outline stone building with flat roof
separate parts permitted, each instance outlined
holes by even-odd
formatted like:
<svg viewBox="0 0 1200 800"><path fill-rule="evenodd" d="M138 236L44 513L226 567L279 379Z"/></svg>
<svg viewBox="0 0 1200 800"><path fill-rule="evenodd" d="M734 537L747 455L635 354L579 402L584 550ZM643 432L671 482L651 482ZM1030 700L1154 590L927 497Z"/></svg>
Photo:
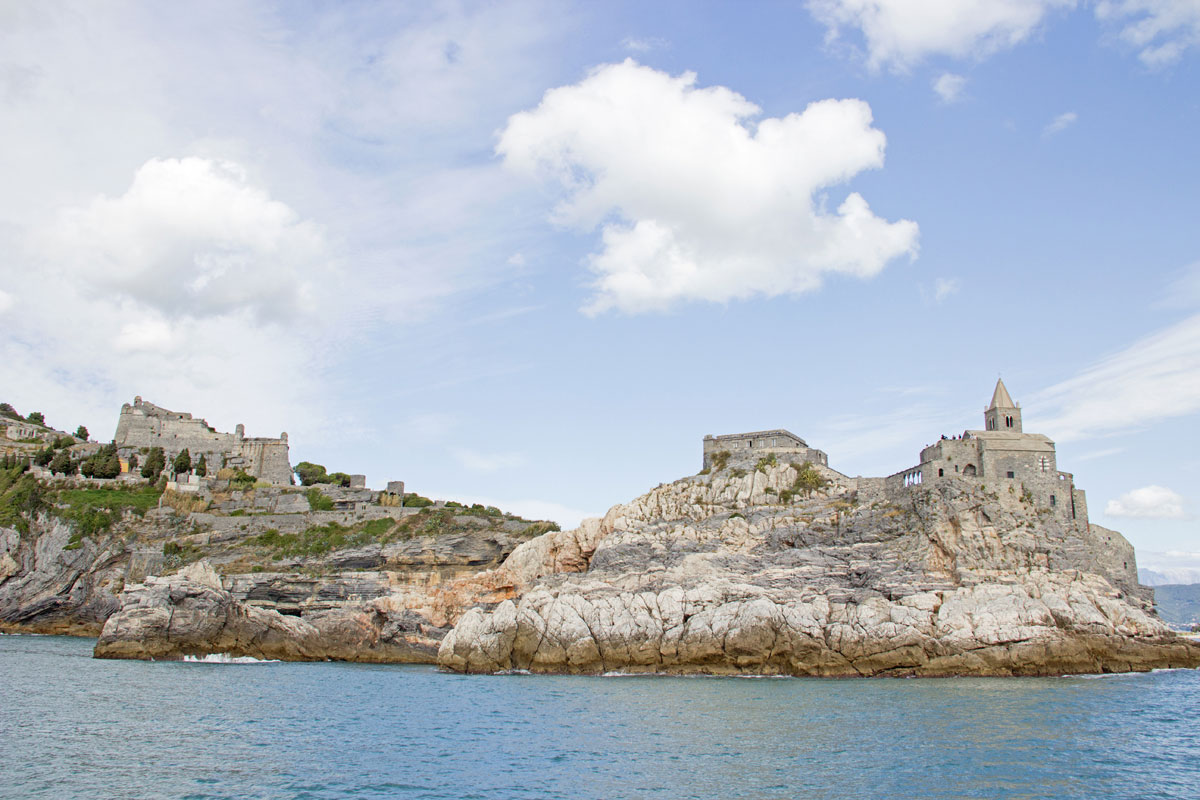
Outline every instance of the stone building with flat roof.
<svg viewBox="0 0 1200 800"><path fill-rule="evenodd" d="M787 456L802 462L807 461L824 466L828 465L827 453L811 447L800 437L784 429L769 430L716 436L706 435L703 441L703 468L711 468L713 455L718 452L726 451L735 456L743 456L751 453L762 456L773 453L779 456Z"/></svg>

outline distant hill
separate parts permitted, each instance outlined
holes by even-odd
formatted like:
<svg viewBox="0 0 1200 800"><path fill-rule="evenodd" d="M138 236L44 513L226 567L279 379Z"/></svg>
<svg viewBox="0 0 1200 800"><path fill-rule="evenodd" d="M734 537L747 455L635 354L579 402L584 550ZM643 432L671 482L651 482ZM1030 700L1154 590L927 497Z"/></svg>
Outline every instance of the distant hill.
<svg viewBox="0 0 1200 800"><path fill-rule="evenodd" d="M1142 585L1155 587L1165 585L1200 584L1200 569L1184 567L1159 570L1144 568L1138 568L1138 580Z"/></svg>
<svg viewBox="0 0 1200 800"><path fill-rule="evenodd" d="M1154 587L1159 616L1172 627L1178 629L1190 629L1192 625L1200 623L1200 584L1168 584Z"/></svg>

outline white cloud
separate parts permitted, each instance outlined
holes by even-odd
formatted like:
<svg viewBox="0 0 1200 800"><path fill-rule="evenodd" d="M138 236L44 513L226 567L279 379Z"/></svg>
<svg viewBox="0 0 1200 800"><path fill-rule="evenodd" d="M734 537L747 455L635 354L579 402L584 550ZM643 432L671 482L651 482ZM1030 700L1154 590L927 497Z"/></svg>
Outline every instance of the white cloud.
<svg viewBox="0 0 1200 800"><path fill-rule="evenodd" d="M1039 430L1053 431L1055 439L1065 442L1113 432L1131 430L1155 422L1194 413L1200 409L1200 314L1196 314L1162 331L1145 338L1067 380L1037 394L1029 405L1033 407L1058 409L1036 424Z"/></svg>
<svg viewBox="0 0 1200 800"><path fill-rule="evenodd" d="M549 90L536 109L511 116L496 147L510 170L559 182L567 193L552 215L556 222L585 229L601 227L602 248L589 258L596 294L584 310L593 314L612 309L633 313L664 310L681 301L717 301L804 292L817 288L827 273L871 277L897 256L916 254L918 228L912 221L889 222L873 214L860 194L852 193L830 214L820 193L884 162L885 135L873 127L870 107L860 100L826 100L810 104L803 113L751 122L760 109L726 87L697 88L693 72L676 77L627 61L595 68L581 83Z"/></svg>
<svg viewBox="0 0 1200 800"><path fill-rule="evenodd" d="M1074 8L1075 0L921 0L809 0L807 6L816 18L828 27L830 41L837 40L843 28L855 28L861 32L867 51L869 65L873 68L888 65L903 70L930 55L979 58L1016 45L1028 38L1052 10Z"/></svg>
<svg viewBox="0 0 1200 800"><path fill-rule="evenodd" d="M164 313L211 317L245 309L265 319L284 319L313 310L313 282L321 275L332 286L339 286L320 229L248 181L245 170L236 163L191 157L180 159L152 159L138 169L128 190L117 198L98 196L84 206L63 210L55 223L37 237L35 247L50 261L93 285L110 289ZM330 301L328 288L322 292L324 302Z"/></svg>
<svg viewBox="0 0 1200 800"><path fill-rule="evenodd" d="M951 278L937 278L934 284L934 301L939 304L952 295L958 292L960 288L960 280Z"/></svg>
<svg viewBox="0 0 1200 800"><path fill-rule="evenodd" d="M304 8L231 0L189 5L65 1L4 7L0 18L0 248L0 286L13 301L2 316L10 330L0 340L0 383L15 401L68 417L95 413L88 427L101 428L136 393L165 406L200 413L225 430L237 422L273 434L286 425L298 444L324 435L340 443L340 419L363 403L359 381L329 376L370 349L400 342L414 318L435 313L448 296L493 285L517 268L503 263L518 244L511 218L518 190L501 166L483 154L498 121L540 91L546 41L564 24L565 11L541 0Z"/></svg>
<svg viewBox="0 0 1200 800"><path fill-rule="evenodd" d="M933 83L934 90L944 104L953 104L961 99L967 80L964 76L947 72L940 75Z"/></svg>
<svg viewBox="0 0 1200 800"><path fill-rule="evenodd" d="M1052 121L1045 126L1042 133L1043 137L1050 137L1066 129L1077 121L1078 117L1077 112L1065 112L1055 117Z"/></svg>
<svg viewBox="0 0 1200 800"><path fill-rule="evenodd" d="M0 314L2 314L11 308L15 302L12 296L0 289Z"/></svg>
<svg viewBox="0 0 1200 800"><path fill-rule="evenodd" d="M526 457L520 453L487 453L465 448L459 448L452 451L456 459L465 469L478 472L492 472L517 467L526 463Z"/></svg>
<svg viewBox="0 0 1200 800"><path fill-rule="evenodd" d="M1103 0L1096 5L1095 13L1099 19L1121 24L1120 39L1139 50L1139 59L1150 68L1160 68L1175 62L1190 48L1200 46L1200 0Z"/></svg>
<svg viewBox="0 0 1200 800"><path fill-rule="evenodd" d="M1108 502L1105 507L1104 512L1106 516L1151 519L1186 519L1183 497L1169 488L1152 485L1132 490Z"/></svg>
<svg viewBox="0 0 1200 800"><path fill-rule="evenodd" d="M642 53L665 48L670 44L667 40L660 37L634 37L630 36L623 39L621 43L622 47L632 52Z"/></svg>

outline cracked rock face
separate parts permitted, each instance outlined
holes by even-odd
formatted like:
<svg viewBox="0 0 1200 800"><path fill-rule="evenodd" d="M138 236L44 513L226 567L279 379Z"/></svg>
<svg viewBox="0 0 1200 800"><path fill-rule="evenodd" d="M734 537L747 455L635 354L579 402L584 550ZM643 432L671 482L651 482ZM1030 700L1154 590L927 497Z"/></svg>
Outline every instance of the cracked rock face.
<svg viewBox="0 0 1200 800"><path fill-rule="evenodd" d="M992 492L964 480L914 488L901 502L858 503L855 480L822 469L830 484L808 496L789 496L798 472L792 465L729 464L725 469L659 487L574 531L550 534L520 546L497 571L514 589L512 599L466 611L439 646L438 664L455 671L744 673L831 676L888 675L1036 675L1200 666L1200 645L1176 637L1154 616L1149 594L1129 578L1133 549L1115 532L1062 520L1009 492Z"/></svg>

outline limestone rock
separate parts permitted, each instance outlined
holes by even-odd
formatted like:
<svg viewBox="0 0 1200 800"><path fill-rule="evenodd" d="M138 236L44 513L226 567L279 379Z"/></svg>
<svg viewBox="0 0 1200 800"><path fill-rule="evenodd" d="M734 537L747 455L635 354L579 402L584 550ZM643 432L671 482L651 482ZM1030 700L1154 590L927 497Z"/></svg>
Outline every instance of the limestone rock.
<svg viewBox="0 0 1200 800"><path fill-rule="evenodd" d="M520 594L495 606L469 609L440 644L439 665L457 671L607 672L740 673L839 676L880 675L1043 675L1200 665L1200 645L1176 637L1155 617L1145 595L1124 583L1128 568L1115 532L1076 526L1032 508L1019 497L990 493L975 483L952 481L913 491L907 506L859 502L854 481L827 470L828 486L806 497L783 499L797 472L792 465L731 464L728 469L663 485L575 531L544 536L517 549L496 573L509 573Z"/></svg>
<svg viewBox="0 0 1200 800"><path fill-rule="evenodd" d="M121 609L107 620L95 648L97 658L171 658L218 653L264 659L429 662L435 649L428 631L410 617L373 606L333 608L297 618L242 603L221 587L220 579L208 563L201 561L173 576L162 578L152 577L125 590Z"/></svg>

